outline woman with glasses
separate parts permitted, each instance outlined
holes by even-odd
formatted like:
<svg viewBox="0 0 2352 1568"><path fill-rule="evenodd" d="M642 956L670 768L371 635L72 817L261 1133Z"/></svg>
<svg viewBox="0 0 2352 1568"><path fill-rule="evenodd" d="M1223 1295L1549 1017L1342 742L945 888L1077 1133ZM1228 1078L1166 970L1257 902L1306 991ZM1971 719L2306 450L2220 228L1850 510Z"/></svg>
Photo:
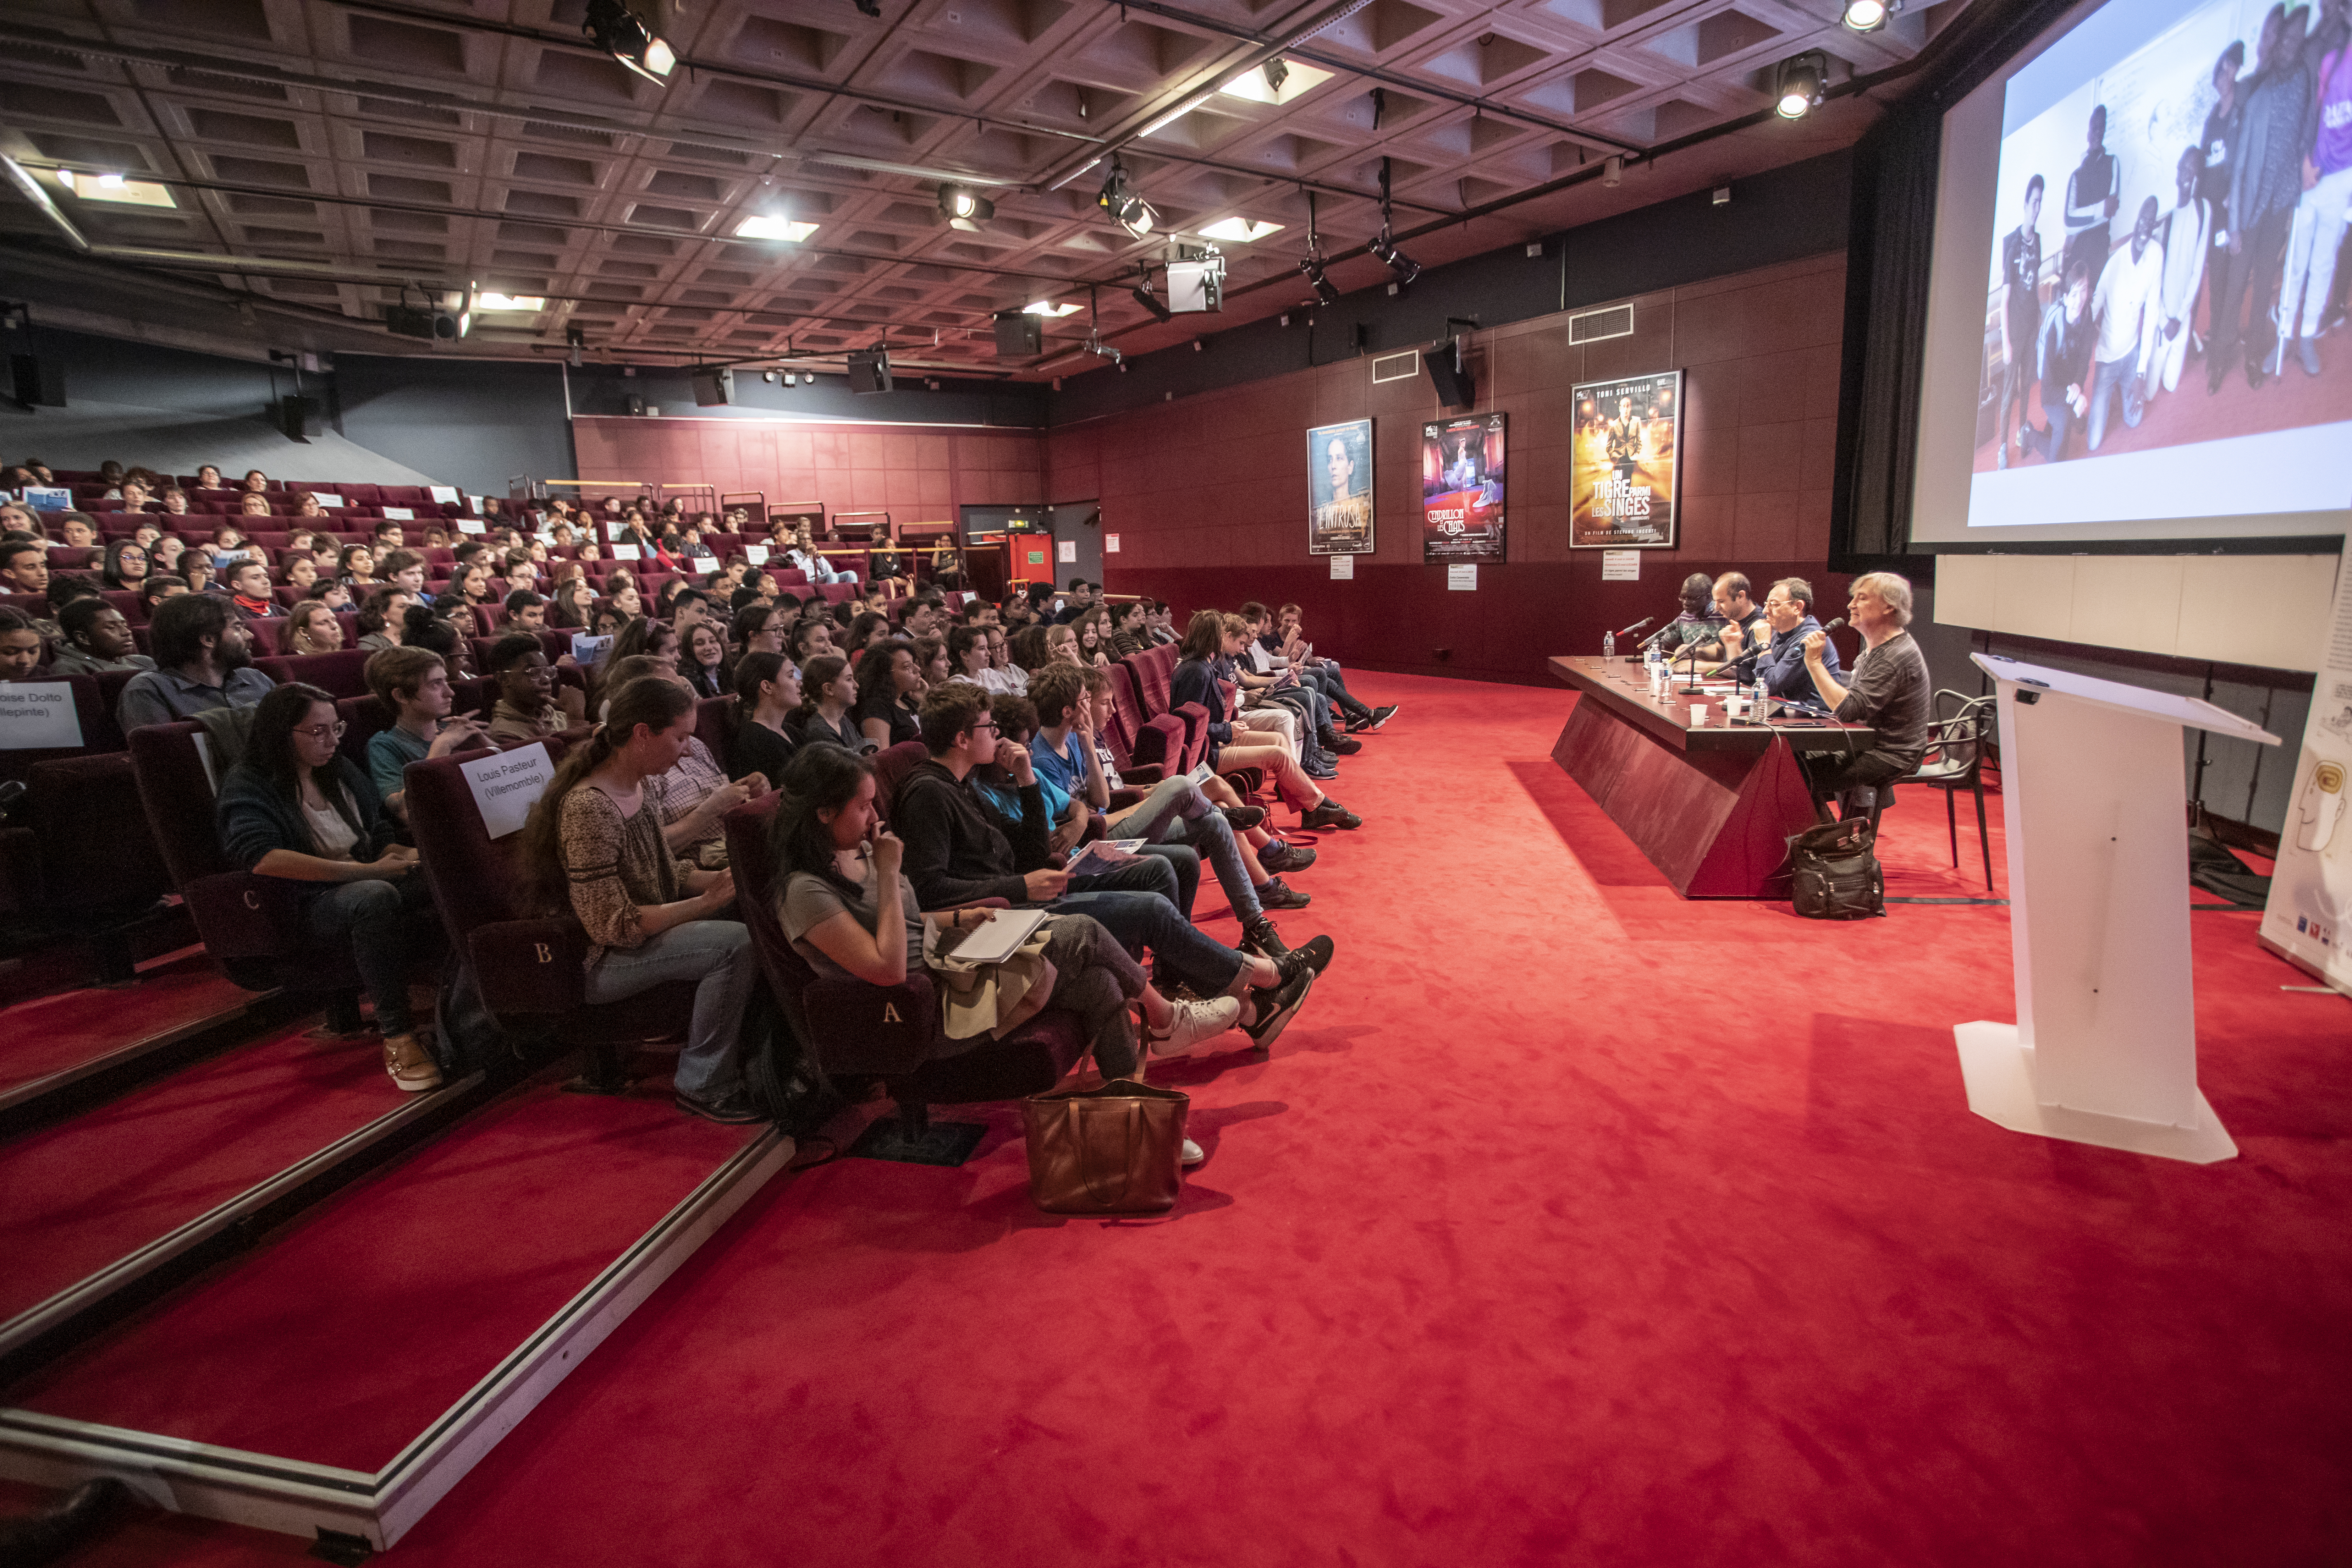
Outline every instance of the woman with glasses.
<svg viewBox="0 0 2352 1568"><path fill-rule="evenodd" d="M150 574L148 552L131 539L119 538L109 542L104 551L100 578L106 589L135 591Z"/></svg>
<svg viewBox="0 0 2352 1568"><path fill-rule="evenodd" d="M246 753L223 782L216 806L223 844L231 863L256 875L301 884L299 930L322 964L352 957L373 1004L386 1072L403 1091L420 1092L441 1085L442 1068L416 1034L407 990L415 961L431 951L431 906L415 850L394 842L394 826L367 774L337 750L343 728L330 693L308 684L291 683L271 689L256 707Z"/></svg>

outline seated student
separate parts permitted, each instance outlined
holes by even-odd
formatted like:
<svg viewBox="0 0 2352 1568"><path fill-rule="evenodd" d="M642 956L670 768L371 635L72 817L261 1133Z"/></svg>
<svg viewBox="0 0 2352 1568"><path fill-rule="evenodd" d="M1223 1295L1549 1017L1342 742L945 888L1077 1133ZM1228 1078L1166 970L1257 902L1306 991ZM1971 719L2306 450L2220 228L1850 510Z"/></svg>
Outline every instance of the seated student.
<svg viewBox="0 0 2352 1568"><path fill-rule="evenodd" d="M1092 661L1081 659L1078 651L1078 637L1075 627L1067 625L1053 625L1041 628L1046 666L1061 663L1081 668L1090 667Z"/></svg>
<svg viewBox="0 0 2352 1568"><path fill-rule="evenodd" d="M986 695L968 686L948 685L927 696L922 715L923 740L930 757L906 775L897 793L892 822L907 845L906 869L920 901L936 909L992 897L1094 917L1130 952L1147 949L1154 954L1167 986L1181 979L1203 995L1242 1003L1237 1010L1197 1016L1184 1026L1198 1040L1235 1022L1261 1046L1270 1045L1302 1003L1330 952L1309 943L1275 959L1240 953L1206 937L1160 893L1126 890L1072 891L1069 874L1045 865L1049 835L1044 798L1027 752L999 737ZM966 782L978 766L999 762L1011 774L1023 811L1011 824L1022 836L1018 847L998 823L997 815Z"/></svg>
<svg viewBox="0 0 2352 1568"><path fill-rule="evenodd" d="M734 668L738 704L729 763L735 769L760 772L772 788L780 787L784 770L799 746L788 723L802 703L800 674L779 653L756 651L744 654Z"/></svg>
<svg viewBox="0 0 2352 1568"><path fill-rule="evenodd" d="M200 466L196 479L197 488L208 490L221 490L228 488L224 484L220 469L215 465L205 464Z"/></svg>
<svg viewBox="0 0 2352 1568"><path fill-rule="evenodd" d="M1095 606L1096 585L1080 576L1072 576L1061 606L1053 617L1055 624L1068 625L1076 622Z"/></svg>
<svg viewBox="0 0 2352 1568"><path fill-rule="evenodd" d="M821 976L896 987L922 964L923 922L958 931L978 928L994 916L985 908L922 913L902 869L905 844L882 826L876 808L877 784L869 765L834 748L819 747L794 760L771 826L770 846L780 889L779 921L795 951ZM1130 1005L1139 1008L1158 1055L1176 1055L1224 1030L1240 1009L1235 1000L1170 1002L1150 984L1131 956L1098 922L1083 914L1051 916L1045 954L1057 977L1045 1007L1075 1016L1099 1071L1108 1079L1135 1077L1142 1066ZM942 1030L931 1044L933 1060L958 1055L985 1042L949 1039ZM1201 1152L1187 1139L1183 1159L1197 1163Z"/></svg>
<svg viewBox="0 0 2352 1568"><path fill-rule="evenodd" d="M1657 647L1669 660L1685 659L1694 647L1715 644L1722 625L1713 605L1713 582L1704 574L1693 573L1685 579L1678 592L1682 609L1675 618L1645 639L1645 646Z"/></svg>
<svg viewBox="0 0 2352 1568"><path fill-rule="evenodd" d="M604 582L604 597L625 616L634 620L646 616L646 605L642 593L634 577L625 572L615 572L607 575Z"/></svg>
<svg viewBox="0 0 2352 1568"><path fill-rule="evenodd" d="M558 580L546 614L546 626L551 629L586 633L594 603L593 590L584 579L576 576Z"/></svg>
<svg viewBox="0 0 2352 1568"><path fill-rule="evenodd" d="M913 644L902 638L891 637L870 645L857 667L858 702L854 712L860 732L874 748L885 748L920 737L917 706L924 687Z"/></svg>
<svg viewBox="0 0 2352 1568"><path fill-rule="evenodd" d="M186 490L173 485L164 489L160 498L163 510L165 513L173 515L186 515L190 510L189 499Z"/></svg>
<svg viewBox="0 0 2352 1568"><path fill-rule="evenodd" d="M370 534L371 542L378 552L386 554L405 549L404 526L398 519L384 519L374 524Z"/></svg>
<svg viewBox="0 0 2352 1568"><path fill-rule="evenodd" d="M1113 658L1122 658L1146 650L1150 646L1147 625L1149 599L1139 599L1119 604L1108 608L1107 651Z"/></svg>
<svg viewBox="0 0 2352 1568"><path fill-rule="evenodd" d="M357 647L373 652L401 646L407 610L415 605L415 596L397 588L383 585L367 594L357 615Z"/></svg>
<svg viewBox="0 0 2352 1568"><path fill-rule="evenodd" d="M866 557L867 581L873 589L893 598L909 592L912 585L904 559L891 541L880 538L875 542Z"/></svg>
<svg viewBox="0 0 2352 1568"><path fill-rule="evenodd" d="M135 652L136 645L128 620L102 597L84 596L66 604L57 614L62 640L51 668L53 675L96 674L106 671L151 670L156 668L152 658Z"/></svg>
<svg viewBox="0 0 2352 1568"><path fill-rule="evenodd" d="M100 580L105 589L134 592L149 574L150 565L147 551L131 538L119 538L110 542L103 552Z"/></svg>
<svg viewBox="0 0 2352 1568"><path fill-rule="evenodd" d="M1355 829L1362 819L1324 794L1290 752L1275 743L1237 742L1234 700L1226 698L1216 673L1216 660L1237 655L1250 637L1247 625L1241 617L1204 609L1194 616L1182 646L1182 658L1171 678L1171 710L1199 701L1209 713L1207 758L1214 768L1255 767L1263 772L1280 797L1300 813L1302 827Z"/></svg>
<svg viewBox="0 0 2352 1568"><path fill-rule="evenodd" d="M267 496L261 493L249 491L239 498L238 515L249 518L268 518L273 515L271 507Z"/></svg>
<svg viewBox="0 0 2352 1568"><path fill-rule="evenodd" d="M857 677L846 659L837 655L822 655L811 659L802 671L803 702L792 723L802 744L827 743L837 745L857 755L875 749L853 716L857 699Z"/></svg>
<svg viewBox="0 0 2352 1568"><path fill-rule="evenodd" d="M1081 664L1093 667L1108 666L1113 657L1108 639L1108 616L1106 607L1097 605L1071 624L1076 637L1076 658Z"/></svg>
<svg viewBox="0 0 2352 1568"><path fill-rule="evenodd" d="M790 542L781 552L781 564L803 571L810 583L817 584L855 584L859 580L856 573L835 570L824 555L816 549L810 526L803 521L795 531Z"/></svg>
<svg viewBox="0 0 2352 1568"><path fill-rule="evenodd" d="M252 706L274 687L274 681L250 665L252 637L221 597L193 593L165 599L155 606L150 621L150 641L156 668L131 678L117 700L117 721L125 732L145 725L169 723L216 709Z"/></svg>
<svg viewBox="0 0 2352 1568"><path fill-rule="evenodd" d="M97 529L88 515L78 511L69 511L63 514L59 542L63 547L86 551L95 550L100 542ZM88 565L87 557L82 563Z"/></svg>
<svg viewBox="0 0 2352 1568"><path fill-rule="evenodd" d="M1363 743L1339 732L1332 716L1332 707L1318 685L1289 667L1287 659L1268 646L1274 616L1262 602L1245 602L1238 612L1252 634L1236 662L1237 680L1242 689L1255 693L1261 702L1278 702L1298 713L1301 761L1314 776L1328 776L1315 765L1328 759L1315 752L1346 756L1360 752Z"/></svg>
<svg viewBox="0 0 2352 1568"><path fill-rule="evenodd" d="M46 595L49 583L49 570L47 560L47 547L37 539L9 541L0 544L0 592L25 595Z"/></svg>
<svg viewBox="0 0 2352 1568"><path fill-rule="evenodd" d="M836 651L830 621L818 617L811 617L793 622L782 650L794 664L804 669L811 658Z"/></svg>
<svg viewBox="0 0 2352 1568"><path fill-rule="evenodd" d="M422 647L439 656L447 665L452 680L471 680L478 676L473 662L470 617L463 630L452 617L425 605L412 605L404 611L401 645L407 647Z"/></svg>
<svg viewBox="0 0 2352 1568"><path fill-rule="evenodd" d="M992 625L973 629L984 634L988 663L980 677L982 684L993 694L1027 695L1030 678L1028 672L1012 661L1008 635L1002 626Z"/></svg>
<svg viewBox="0 0 2352 1568"><path fill-rule="evenodd" d="M740 767L734 779L698 735L690 734L673 764L660 774L647 777L645 786L655 802L667 844L677 857L709 868L726 864L723 818L728 810L767 793L769 784L762 773ZM665 672L690 692L684 676Z"/></svg>
<svg viewBox="0 0 2352 1568"><path fill-rule="evenodd" d="M247 471L243 479L240 488L247 492L259 494L267 491L268 481L266 475L262 470L257 468Z"/></svg>
<svg viewBox="0 0 2352 1568"><path fill-rule="evenodd" d="M1030 601L1024 588L1018 583L1008 586L997 607L996 623L1012 633L1031 623L1034 618Z"/></svg>
<svg viewBox="0 0 2352 1568"><path fill-rule="evenodd" d="M875 640L888 635L888 620L887 615L874 610L866 610L856 615L836 646L854 665Z"/></svg>
<svg viewBox="0 0 2352 1568"><path fill-rule="evenodd" d="M152 625L157 605L167 598L187 594L191 591L186 580L174 574L158 573L152 574L142 582L138 590L140 606L147 621Z"/></svg>
<svg viewBox="0 0 2352 1568"><path fill-rule="evenodd" d="M402 549L379 557L377 563L378 574L383 582L422 600L425 593L426 567L423 556Z"/></svg>
<svg viewBox="0 0 2352 1568"><path fill-rule="evenodd" d="M971 683L994 694L1018 695L1003 689L1000 683L992 682L986 627L967 624L951 628L945 642L945 651L950 666L948 679Z"/></svg>
<svg viewBox="0 0 2352 1568"><path fill-rule="evenodd" d="M952 667L948 655L945 638L937 635L927 635L916 640L915 654L918 669L925 691L947 683L952 673Z"/></svg>
<svg viewBox="0 0 2352 1568"><path fill-rule="evenodd" d="M505 629L534 634L547 627L547 604L540 595L529 587L520 587L508 592L502 602Z"/></svg>
<svg viewBox="0 0 2352 1568"><path fill-rule="evenodd" d="M482 731L472 718L450 719L454 697L446 664L441 656L422 647L405 646L373 654L367 661L363 673L371 691L395 717L392 726L370 737L366 748L368 768L378 796L394 815L405 823L404 770L409 763L445 756L487 743Z"/></svg>
<svg viewBox="0 0 2352 1568"><path fill-rule="evenodd" d="M680 670L699 699L725 696L732 690L729 652L724 637L716 625L708 620L695 620L685 632Z"/></svg>
<svg viewBox="0 0 2352 1568"><path fill-rule="evenodd" d="M37 678L45 651L44 638L28 616L11 606L0 606L0 681L19 681Z"/></svg>
<svg viewBox="0 0 2352 1568"><path fill-rule="evenodd" d="M634 679L614 690L607 718L586 742L570 750L523 828L522 858L546 905L575 914L588 932L584 997L591 1005L621 1001L665 982L696 981L695 1000L675 1079L675 1102L680 1110L717 1121L746 1125L764 1119L744 1085L740 1046L742 1016L760 975L747 927L727 916L735 896L730 874L680 865L667 844L648 781L674 765L695 731L695 703L682 684L664 676Z"/></svg>
<svg viewBox="0 0 2352 1568"><path fill-rule="evenodd" d="M1766 618L1761 607L1752 603L1749 581L1743 574L1733 572L1719 574L1710 585L1710 597L1717 626L1710 637L1696 645L1696 657L1704 660L1723 660L1735 656L1740 646L1764 635L1759 629Z"/></svg>
<svg viewBox="0 0 2352 1568"><path fill-rule="evenodd" d="M1933 685L1924 657L1906 629L1912 612L1912 591L1906 579L1892 573L1874 572L1856 578L1851 586L1847 618L1866 645L1844 683L1830 673L1822 650L1830 638L1818 629L1802 640L1807 670L1822 700L1842 722L1869 724L1877 733L1871 749L1851 757L1835 751L1799 753L1817 804L1861 786L1883 785L1915 771L1926 755L1932 716Z"/></svg>
<svg viewBox="0 0 2352 1568"><path fill-rule="evenodd" d="M243 619L264 619L282 616L285 612L276 602L268 568L259 563L248 559L235 562L224 574L224 584L235 612Z"/></svg>
<svg viewBox="0 0 2352 1568"><path fill-rule="evenodd" d="M780 620L772 605L752 602L734 610L729 626L729 639L742 656L760 651L784 657L784 635L790 628L790 623Z"/></svg>
<svg viewBox="0 0 2352 1568"><path fill-rule="evenodd" d="M379 580L375 575L374 556L367 546L355 544L345 547L340 552L335 573L337 579L352 586L356 590L375 584Z"/></svg>
<svg viewBox="0 0 2352 1568"><path fill-rule="evenodd" d="M344 647L343 630L332 608L320 598L308 598L291 610L284 645L287 654L299 656L338 652ZM334 584L325 585L331 592Z"/></svg>
<svg viewBox="0 0 2352 1568"><path fill-rule="evenodd" d="M1318 686L1335 710L1345 718L1349 734L1381 729L1400 709L1394 704L1373 707L1355 699L1346 687L1342 670L1336 661L1316 655L1303 627L1303 611L1295 602L1279 606L1273 627L1263 639L1307 680Z"/></svg>
<svg viewBox="0 0 2352 1568"><path fill-rule="evenodd" d="M1264 822L1263 809L1242 805L1222 778L1196 787L1181 774L1154 785L1144 801L1106 820L1107 836L1117 840L1139 837L1186 845L1210 864L1244 931L1244 948L1274 954L1285 950L1265 910L1305 908L1311 901L1262 868L1248 839L1240 836ZM1081 816L1108 811L1111 789L1096 729L1103 713L1096 708L1097 687L1107 699L1108 677L1056 668L1042 673L1028 700L1034 703L1034 733L1006 735L1029 748L1038 775L1082 806Z"/></svg>
<svg viewBox="0 0 2352 1568"><path fill-rule="evenodd" d="M332 963L350 953L373 1004L386 1071L397 1087L413 1093L441 1084L441 1068L415 1032L409 993L413 969L432 949L433 910L415 850L394 842L394 827L368 776L336 747L343 728L331 693L308 684L291 683L270 691L256 709L246 753L221 782L217 807L223 850L231 864L254 874L306 883L299 916L303 941Z"/></svg>
<svg viewBox="0 0 2352 1568"><path fill-rule="evenodd" d="M485 734L492 743L523 742L546 738L585 723L585 693L558 681L537 637L527 633L511 633L500 638L489 654L488 673L498 680L498 692Z"/></svg>
<svg viewBox="0 0 2352 1568"><path fill-rule="evenodd" d="M1817 695L1805 659L1804 640L1821 626L1812 611L1813 590L1805 580L1792 577L1779 580L1770 586L1762 608L1769 633L1746 637L1727 627L1724 637L1726 651L1735 658L1742 678L1751 682L1761 678L1773 697L1801 701L1815 701ZM1826 673L1836 679L1841 673L1835 644L1824 640L1821 658ZM1742 659L1743 652L1754 652L1753 659Z"/></svg>
<svg viewBox="0 0 2352 1568"><path fill-rule="evenodd" d="M298 590L306 596L321 579L316 561L308 554L292 554L287 561L281 574L284 584Z"/></svg>

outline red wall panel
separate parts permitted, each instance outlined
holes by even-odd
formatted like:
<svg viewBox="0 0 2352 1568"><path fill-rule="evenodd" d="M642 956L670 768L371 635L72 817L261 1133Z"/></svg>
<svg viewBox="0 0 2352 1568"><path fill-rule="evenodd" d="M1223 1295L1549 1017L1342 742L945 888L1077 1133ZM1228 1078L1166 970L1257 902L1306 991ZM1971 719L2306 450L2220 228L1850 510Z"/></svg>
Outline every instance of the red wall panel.
<svg viewBox="0 0 2352 1568"><path fill-rule="evenodd" d="M1121 550L1104 562L1110 590L1163 596L1183 611L1252 598L1301 602L1321 650L1360 665L1544 683L1550 654L1598 650L1602 629L1674 610L1675 586L1688 573L1740 569L1761 585L1780 575L1802 575L1841 610L1845 582L1825 573L1843 300L1843 255L1839 252L1635 299L1633 335L1581 346L1570 344L1564 314L1478 334L1478 409L1511 416L1509 558L1483 566L1476 593L1448 592L1444 567L1421 563L1418 424L1441 413L1425 376L1373 385L1368 359L1352 360L1048 432L1045 489L1053 499L1101 498L1103 531L1120 534ZM1600 552L1567 548L1570 388L1579 382L1680 367L1686 371L1680 547L1644 552L1641 582L1601 584ZM1358 558L1354 582L1330 582L1328 560L1307 554L1307 427L1369 416L1374 419L1378 553Z"/></svg>

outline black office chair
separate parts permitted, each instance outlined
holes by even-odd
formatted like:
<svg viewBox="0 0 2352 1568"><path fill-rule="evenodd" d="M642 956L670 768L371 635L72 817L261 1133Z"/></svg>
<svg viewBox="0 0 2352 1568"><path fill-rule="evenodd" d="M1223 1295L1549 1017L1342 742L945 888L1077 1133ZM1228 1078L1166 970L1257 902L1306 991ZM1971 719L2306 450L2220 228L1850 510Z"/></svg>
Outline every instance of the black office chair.
<svg viewBox="0 0 2352 1568"><path fill-rule="evenodd" d="M1953 868L1958 869L1956 793L1966 786L1974 795L1988 891L1993 884L1982 777L1987 753L1994 742L1997 720L1996 697L1969 698L1951 690L1938 690L1934 699L1938 717L1930 728L1928 750L1919 767L1898 783L1921 784L1945 792ZM1958 706L1949 718L1942 717L1948 699Z"/></svg>

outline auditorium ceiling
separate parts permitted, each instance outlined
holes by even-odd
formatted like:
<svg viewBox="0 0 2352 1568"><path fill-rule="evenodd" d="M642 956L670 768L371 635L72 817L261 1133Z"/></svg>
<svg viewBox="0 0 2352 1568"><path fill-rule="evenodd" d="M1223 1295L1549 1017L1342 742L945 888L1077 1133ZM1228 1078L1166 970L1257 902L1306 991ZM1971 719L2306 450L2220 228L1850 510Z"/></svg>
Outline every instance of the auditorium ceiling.
<svg viewBox="0 0 2352 1568"><path fill-rule="evenodd" d="M1425 268L1845 145L1904 85L1903 68L1969 0L1911 7L1866 36L1841 26L1839 0L778 0L673 4L650 18L677 58L664 79L635 72L583 36L590 0L13 0L0 17L0 142L90 243L301 264L278 273L167 262L173 275L323 328L343 347L394 304L472 286L519 305L478 311L466 342L443 348L385 334L383 351L560 355L575 330L589 358L830 361L887 339L897 363L954 374L1051 375L1069 367L1097 310L1103 339L1134 353L1301 304L1310 218L1339 290L1383 285L1391 271L1370 254L1385 165L1396 246ZM1223 313L1156 321L1130 292L1141 273L1213 234L1227 268ZM1820 49L1833 95L1802 121L1769 113L1778 62ZM62 252L62 230L11 185L0 218L10 246ZM1096 200L1115 162L1159 220L1142 237L1118 227ZM1046 302L1043 353L1000 358L993 316ZM940 199L950 184L993 204L984 220L951 226Z"/></svg>

